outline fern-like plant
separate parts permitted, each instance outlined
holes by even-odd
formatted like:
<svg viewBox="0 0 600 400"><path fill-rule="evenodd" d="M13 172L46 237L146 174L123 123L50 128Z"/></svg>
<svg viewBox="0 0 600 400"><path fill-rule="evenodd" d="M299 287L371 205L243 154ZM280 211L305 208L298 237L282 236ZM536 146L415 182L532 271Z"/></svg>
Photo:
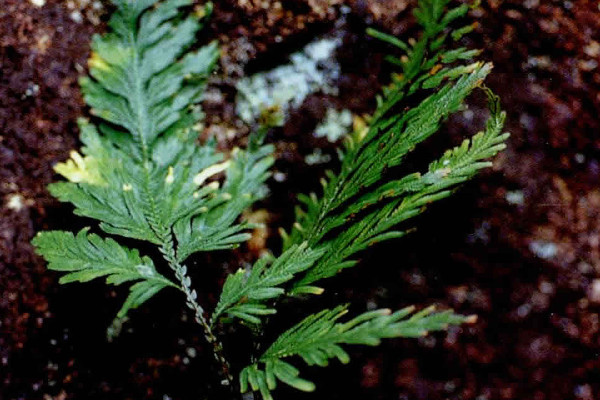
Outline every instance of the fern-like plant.
<svg viewBox="0 0 600 400"><path fill-rule="evenodd" d="M409 232L403 223L421 213L427 205L450 195L453 189L490 165L489 159L503 148L508 135L502 132L505 115L500 109L498 98L481 86L492 65L470 61L478 51L447 46L472 30L472 24L452 30L449 26L469 11L468 4L449 9L449 0L420 0L414 15L423 29L420 37L408 42L370 29L369 34L398 48L404 56L387 58L401 70L383 92L368 126L349 134L341 153L339 173L328 172L321 195L300 195L295 225L283 237L283 251L259 259L249 271L241 269L227 277L218 304L210 316L199 302L184 262L196 252L230 249L249 238L250 224L239 220L242 213L265 194L264 185L273 161L272 146L263 144L264 128L249 139L247 150L235 149L229 154L219 153L212 142L196 144L202 114L198 106L208 76L214 68L219 52L215 42L190 52L197 32L211 12L211 5L193 8L193 0L112 0L117 8L109 23L110 33L93 38L89 75L80 83L94 122L80 119L82 154L73 151L71 159L54 167L67 181L50 184L49 191L61 201L73 203L76 214L99 221L102 237L86 228L75 234L63 231L40 232L32 241L51 269L64 272L60 283L84 282L105 276L107 284L129 285L130 292L115 320L118 326L132 309L168 287L181 291L214 354L226 383L242 392L259 391L264 400L270 400L279 380L302 391L314 391L314 384L300 377L300 372L292 363L298 358L310 365L326 366L331 358L349 362L345 344L377 345L384 338L415 337L473 320L449 311L435 312L433 308L369 311L344 321L349 305L341 305L308 316L269 344L264 342L262 354L227 354L215 332L217 324L248 324L255 333L265 328L264 316L276 314L280 298L321 294L321 281L357 264L356 253L381 241L398 238ZM462 108L466 97L479 86L489 95L490 115L485 129L431 163L427 171L390 178L392 172L416 146L436 132L447 117ZM114 240L120 236L150 243L161 252L163 260L146 257ZM231 371L228 358L245 358L250 365L240 371Z"/></svg>

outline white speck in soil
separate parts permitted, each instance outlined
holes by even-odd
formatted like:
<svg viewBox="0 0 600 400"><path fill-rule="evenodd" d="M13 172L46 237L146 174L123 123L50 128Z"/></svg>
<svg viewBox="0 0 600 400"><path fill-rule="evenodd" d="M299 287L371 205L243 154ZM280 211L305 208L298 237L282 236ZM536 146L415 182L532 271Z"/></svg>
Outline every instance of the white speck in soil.
<svg viewBox="0 0 600 400"><path fill-rule="evenodd" d="M410 276L410 282L411 284L416 286L424 284L425 280L425 279L422 274L416 273L412 273Z"/></svg>
<svg viewBox="0 0 600 400"><path fill-rule="evenodd" d="M530 313L531 309L532 308L530 304L524 304L520 306L519 306L517 310L517 313L518 317L523 318L524 318Z"/></svg>
<svg viewBox="0 0 600 400"><path fill-rule="evenodd" d="M544 241L538 240L540 241L534 241L530 243L529 248L531 252L535 254L539 258L548 260L556 256L558 252L558 248L556 244L551 242Z"/></svg>
<svg viewBox="0 0 600 400"><path fill-rule="evenodd" d="M24 207L25 206L25 202L23 196L17 193L14 193L7 196L6 206L7 208L17 212L21 211Z"/></svg>
<svg viewBox="0 0 600 400"><path fill-rule="evenodd" d="M444 390L447 392L453 392L456 390L456 386L457 386L454 382L450 381L449 381L444 384Z"/></svg>
<svg viewBox="0 0 600 400"><path fill-rule="evenodd" d="M437 343L437 339L433 336L426 336L418 339L420 345L427 348L434 348Z"/></svg>
<svg viewBox="0 0 600 400"><path fill-rule="evenodd" d="M555 287L553 283L546 281L542 281L541 283L540 281L539 288L540 292L544 294L553 294L555 291Z"/></svg>
<svg viewBox="0 0 600 400"><path fill-rule="evenodd" d="M327 137L328 141L332 143L336 142L346 135L351 129L353 121L352 113L346 109L339 111L333 108L328 108L325 119L316 128L314 134L315 137Z"/></svg>
<svg viewBox="0 0 600 400"><path fill-rule="evenodd" d="M76 11L71 12L70 16L71 20L79 24L80 23L83 21L83 17L81 13L81 12L76 10Z"/></svg>
<svg viewBox="0 0 600 400"><path fill-rule="evenodd" d="M305 160L306 164L311 165L323 164L328 162L331 161L331 156L328 154L324 154L320 148L317 148L310 154L305 157Z"/></svg>
<svg viewBox="0 0 600 400"><path fill-rule="evenodd" d="M197 353L196 349L192 347L188 347L186 350L186 354L191 358L195 358L197 354Z"/></svg>
<svg viewBox="0 0 600 400"><path fill-rule="evenodd" d="M463 118L468 121L472 121L474 117L474 112L471 110L469 109L467 109L463 111Z"/></svg>
<svg viewBox="0 0 600 400"><path fill-rule="evenodd" d="M598 304L600 303L600 279L597 279L593 280L588 291L588 297L591 302Z"/></svg>
<svg viewBox="0 0 600 400"><path fill-rule="evenodd" d="M522 114L519 118L519 122L522 127L528 131L534 131L536 127L536 122L535 118L530 115L526 114Z"/></svg>
<svg viewBox="0 0 600 400"><path fill-rule="evenodd" d="M520 206L524 204L524 195L523 191L519 190L514 190L516 191L508 191L505 196L506 200L509 204L516 205Z"/></svg>
<svg viewBox="0 0 600 400"><path fill-rule="evenodd" d="M282 172L275 172L273 175L274 180L277 182L284 182L287 178L286 174Z"/></svg>
<svg viewBox="0 0 600 400"><path fill-rule="evenodd" d="M525 8L529 9L533 9L538 7L540 3L540 1L538 0L526 0L523 5L524 5Z"/></svg>
<svg viewBox="0 0 600 400"><path fill-rule="evenodd" d="M37 95L39 93L40 89L40 88L38 84L30 83L27 88L25 92L25 97L33 97Z"/></svg>

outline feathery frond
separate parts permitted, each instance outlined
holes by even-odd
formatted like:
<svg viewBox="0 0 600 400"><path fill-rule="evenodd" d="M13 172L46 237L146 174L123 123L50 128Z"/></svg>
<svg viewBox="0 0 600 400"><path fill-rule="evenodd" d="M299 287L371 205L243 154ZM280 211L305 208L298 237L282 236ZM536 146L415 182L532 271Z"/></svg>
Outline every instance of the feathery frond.
<svg viewBox="0 0 600 400"><path fill-rule="evenodd" d="M284 333L259 357L257 362L245 368L240 375L240 385L242 393L250 389L260 392L264 400L273 400L270 392L276 388L278 380L302 391L312 391L316 388L313 383L299 377L299 370L282 359L297 356L301 357L308 366L317 365L323 367L327 366L330 359L336 358L344 364L350 361L349 354L339 345L344 344L357 344L373 346L379 345L381 339L402 337L413 338L424 336L433 331L445 330L450 325L458 325L466 322L473 321L474 317L464 317L449 311L434 313L433 306L414 314L414 307L409 307L393 313L386 309L367 312L343 323L337 321L348 312L345 305L311 315Z"/></svg>
<svg viewBox="0 0 600 400"><path fill-rule="evenodd" d="M217 151L215 141L197 145L203 115L199 106L208 76L215 67L219 52L215 43L190 51L212 5L197 7L192 0L112 0L116 9L109 22L109 33L94 37L89 76L80 79L84 97L95 119L79 121L83 148L54 169L68 180L50 185L49 190L59 200L72 203L76 214L99 221L99 228L107 234L148 242L156 246L176 279L176 284L158 272L159 264L110 238L103 238L84 229L76 235L61 231L41 232L32 242L49 263L49 269L63 272L60 283L83 282L102 277L109 284L131 283L129 294L116 318L115 333L130 309L138 307L168 285L181 290L221 368L224 380L233 386L231 370L213 326L219 321L237 319L260 330L263 316L277 313L277 300L286 295L323 292L314 284L356 264L355 254L378 242L405 235L411 229L401 224L424 211L426 206L451 194L452 190L491 164L489 160L502 150L508 134L502 132L505 116L497 97L482 85L492 65L471 60L480 52L461 47L448 50L448 45L473 29L473 24L452 29L457 19L469 12L468 4L449 9L450 0L419 0L414 14L423 31L419 39L406 42L373 29L367 33L394 46L403 56L386 58L399 69L377 100L377 107L367 126L347 136L339 173L328 172L321 195L298 196L302 206L297 209L297 220L288 236L284 233L282 255L261 257L249 270L241 269L228 277L211 319L197 300L185 262L193 253L234 248L249 238L250 223L240 221L241 213L267 194L264 185L272 165L274 147L263 143L267 125L250 137L247 150L234 149L228 156ZM432 307L416 313L412 307L392 313L388 310L369 311L346 322L340 322L348 307L341 306L311 315L281 335L239 375L241 391L259 391L265 400L270 400L279 380L303 391L313 391L316 385L300 377L300 372L286 360L297 356L310 365L326 366L333 357L346 364L350 358L343 345L358 344L375 346L384 338L415 337L474 320L448 311L435 313ZM485 129L430 163L427 171L393 179L395 169L417 145L432 136L449 116L463 108L467 97L479 87L488 95L490 115ZM276 124L275 115L265 115L266 125Z"/></svg>
<svg viewBox="0 0 600 400"><path fill-rule="evenodd" d="M501 109L498 97L481 85L491 70L491 65L477 62L461 66L461 61L470 60L480 52L463 48L447 50L445 46L449 38L455 41L474 28L470 25L453 30L448 25L468 12L469 7L464 4L448 10L449 0L420 0L415 15L424 30L421 39L407 43L388 35L370 29L368 33L391 44L405 52L402 58L388 57L389 61L400 67L402 73L392 77L392 83L384 90L366 130L356 132L348 137L339 174L329 173L323 182L323 195L298 196L303 207L297 209L297 220L289 235L284 234L284 251L302 243L322 252L322 256L291 283L291 294L321 292L313 284L357 263L352 257L369 246L381 241L404 236L410 230L397 225L419 214L431 203L449 196L454 188L472 177L480 170L491 165L490 159L504 148L508 134L502 132L505 116ZM304 392L314 390L314 384L299 377L299 370L281 359L299 355L307 364L325 366L331 358L337 358L342 362L348 362L349 357L339 344L356 344L377 345L382 338L397 337L418 337L430 331L445 329L448 325L469 322L471 318L447 312L433 314L431 307L408 318L413 309L405 309L393 314L377 311L366 313L344 324L336 322L345 313L345 306L310 316L277 338L259 359L240 373L241 391L259 391L265 400L271 400L278 379ZM490 115L484 131L478 133L430 164L427 172L410 174L399 179L387 180L389 170L401 164L407 154L437 131L444 120L462 108L465 100L476 88L482 88L488 97ZM411 107L405 107L414 94L432 90L428 96Z"/></svg>
<svg viewBox="0 0 600 400"><path fill-rule="evenodd" d="M348 226L334 237L326 241L323 247L327 250L322 258L295 284L297 288L309 285L319 280L333 276L342 269L353 266L356 262L350 259L354 254L378 242L404 236L409 231L393 229L399 224L423 212L426 206L450 195L454 187L470 179L481 169L491 166L489 159L505 148L505 142L509 135L502 131L506 114L500 110L498 97L486 89L491 113L485 130L474 135L472 139L465 139L461 145L448 151L438 160L431 163L427 172L423 174L417 173L410 174L398 180L390 181L359 197L333 218L329 219L327 228L332 229L339 226Z"/></svg>
<svg viewBox="0 0 600 400"><path fill-rule="evenodd" d="M264 182L270 175L269 169L274 161L272 156L273 146L269 145L254 145L246 151L234 149L231 159L224 164L220 164L218 168L226 169L227 176L220 193L220 202L211 207L205 206L201 213L193 218L183 218L174 225L174 231L178 244L178 259L182 261L194 252L220 250L235 247L238 243L248 240L250 235L245 231L252 226L245 223L235 224L241 213L256 201L264 196ZM204 180L205 170L196 176L196 182Z"/></svg>
<svg viewBox="0 0 600 400"><path fill-rule="evenodd" d="M194 252L231 248L248 239L247 224L238 222L241 213L264 194L263 185L272 162L272 146L265 146L257 139L247 151L238 150L227 160L216 150L213 141L201 146L196 145L202 114L198 106L208 77L219 57L216 42L190 52L203 20L211 11L211 3L186 16L181 8L193 6L193 0L167 0L160 2L115 0L116 10L109 22L110 32L93 38L89 77L80 80L85 99L99 123L97 127L88 121L80 120L82 155L73 151L71 160L57 165L55 170L69 180L49 185L50 192L60 200L74 204L76 214L99 220L101 229L107 233L150 242L158 246L168 264L174 271L191 305L195 300L195 292L190 288L185 267L180 264ZM133 287L141 299L157 293L156 286L138 284Z"/></svg>
<svg viewBox="0 0 600 400"><path fill-rule="evenodd" d="M66 273L60 279L60 283L85 282L98 278L106 277L106 283L117 285L130 282L136 282L130 288L130 294L118 314L117 318L123 318L130 309L136 308L162 289L168 286L179 287L157 272L151 259L147 257L140 257L137 250L125 248L110 238L104 239L94 234L88 234L88 228L81 230L75 237L71 232L55 231L39 232L33 241L38 253L47 260L49 269Z"/></svg>
<svg viewBox="0 0 600 400"><path fill-rule="evenodd" d="M215 323L221 315L226 314L232 317L236 317L248 323L257 324L261 322L259 316L277 313L275 309L264 304L265 301L277 298L285 293L284 284L292 280L294 276L310 268L316 260L322 256L323 252L313 250L307 247L307 242L300 245L295 245L290 248L279 257L265 256L258 260L248 272L242 269L233 274L229 275L226 281L218 304L211 319Z"/></svg>
<svg viewBox="0 0 600 400"><path fill-rule="evenodd" d="M284 248L306 241L313 248L325 249L324 256L295 283L295 293L316 291L312 284L319 280L333 276L341 270L357 263L349 257L374 243L404 235L409 231L393 229L400 223L421 213L426 205L447 196L451 188L470 178L480 169L490 164L485 161L504 148L502 144L508 136L501 131L505 118L495 97L490 92L490 119L485 131L475 136L470 146L468 141L439 162L453 165L432 165L428 174L413 173L399 180L385 181L389 170L401 164L405 157L419 144L435 133L446 118L461 109L467 96L482 83L491 70L491 64L476 63L453 66L456 61L468 60L478 53L464 48L448 50L444 46L449 36L455 40L468 31L467 27L460 28L460 34L450 29L448 24L466 13L470 7L464 5L448 10L448 0L422 0L414 13L424 30L421 39L408 44L392 36L371 30L370 34L397 47L407 54L402 58L390 60L401 67L402 74L393 77L391 85L385 88L366 132L349 136L338 175L329 172L327 179L323 180L323 195L298 196L302 206L297 212L297 220L289 235L284 235ZM436 90L412 108L406 107L400 112L394 112L418 91Z"/></svg>

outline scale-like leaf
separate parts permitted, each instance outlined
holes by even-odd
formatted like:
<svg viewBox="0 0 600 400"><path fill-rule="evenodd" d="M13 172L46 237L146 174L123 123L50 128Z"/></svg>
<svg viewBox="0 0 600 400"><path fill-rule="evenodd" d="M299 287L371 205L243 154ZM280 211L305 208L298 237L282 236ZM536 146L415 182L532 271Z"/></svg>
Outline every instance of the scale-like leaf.
<svg viewBox="0 0 600 400"><path fill-rule="evenodd" d="M66 273L60 278L59 283L86 282L94 279L106 277L106 284L119 285L130 282L136 282L130 288L130 294L118 314L117 318L123 318L130 309L136 308L166 286L179 287L157 272L151 259L147 257L140 257L138 250L125 248L112 239L103 239L97 235L88 233L88 229L83 229L75 237L72 233L63 231L51 231L41 232L31 241L36 247L37 253L43 256L48 262L48 269Z"/></svg>
<svg viewBox="0 0 600 400"><path fill-rule="evenodd" d="M404 236L407 229L396 230L397 225L423 212L427 205L450 195L455 187L473 177L478 171L491 165L489 159L505 148L505 142L509 135L502 131L506 115L501 110L498 97L487 90L490 114L485 131L479 132L470 139L465 139L461 145L448 151L438 160L431 163L428 171L424 174L414 173L382 185L376 189L359 197L343 211L329 220L330 230L339 226L349 226L333 238L325 241L325 254L295 285L298 291L303 291L302 287L332 276L345 268L353 266L356 262L350 259L354 254L378 242Z"/></svg>
<svg viewBox="0 0 600 400"><path fill-rule="evenodd" d="M504 120L497 98L490 93L490 115L486 130L448 153L425 174L413 173L396 180L389 180L390 170L398 166L415 147L438 131L442 122L463 107L465 100L483 81L492 69L491 64L475 63L454 66L455 62L470 59L479 52L462 48L448 50L444 44L453 36L448 24L467 13L469 6L463 5L447 10L448 0L421 0L415 14L424 32L419 40L405 42L387 34L371 30L370 35L387 42L405 52L405 57L394 62L401 67L402 75L394 76L391 85L385 89L367 129L349 136L339 174L330 173L324 183L323 195L299 196L302 205L297 213L297 220L289 235L284 235L284 248L304 242L313 248L325 249L324 255L295 284L294 293L316 290L310 285L357 263L350 257L376 242L404 236L410 228L394 228L400 223L421 213L425 205L448 196L452 188L474 176L477 171L490 165L488 160L502 150L508 135L501 132ZM436 90L410 107L411 98L427 89ZM459 28L464 34L468 28Z"/></svg>
<svg viewBox="0 0 600 400"><path fill-rule="evenodd" d="M270 175L269 169L274 161L272 155L273 145L257 145L245 150L235 149L230 159L224 164L214 165L199 173L196 177L197 181L204 182L216 173L226 170L227 174L223 187L215 192L217 202L212 207L206 207L198 214L180 220L174 226L174 232L178 242L178 258L182 261L195 252L228 249L235 247L241 242L248 240L250 236L246 231L250 226L245 223L236 223L241 213L256 201L262 198L265 193L264 182ZM219 187L215 181L214 187Z"/></svg>
<svg viewBox="0 0 600 400"><path fill-rule="evenodd" d="M339 345L346 344L357 344L375 346L380 343L381 339L402 337L413 338L424 336L433 331L445 330L450 326L474 321L474 317L467 317L455 314L451 311L435 312L433 306L414 314L414 307L409 307L393 313L386 309L366 312L346 322L337 322L347 311L347 306L340 306L335 309L327 310L311 315L281 335L259 358L257 362L245 368L240 374L240 385L242 393L251 390L260 392L264 400L272 400L271 391L275 389L279 380L302 391L314 391L314 384L299 377L299 371L283 359L299 355L307 365L327 366L330 359L336 358L343 363L348 363L350 359L349 354Z"/></svg>
<svg viewBox="0 0 600 400"><path fill-rule="evenodd" d="M194 301L182 261L193 252L229 248L248 238L247 224L236 223L242 212L262 195L262 188L272 161L272 146L254 145L250 150L234 153L229 160L216 151L214 140L198 147L199 123L203 116L198 106L208 77L215 66L219 51L215 42L190 52L203 19L210 14L212 7L210 3L185 15L182 9L195 5L192 0L166 0L159 2L148 0L113 0L116 8L109 22L109 33L94 36L89 64L90 74L80 80L84 98L96 118L97 126L85 120L80 120L81 138L84 145L81 154L73 151L71 159L54 167L69 181L50 184L50 192L60 200L73 203L76 214L98 220L101 229L110 234L151 242L157 246L181 283L190 304ZM159 281L147 280L134 284L120 314L136 306L161 289ZM80 276L90 277L91 270L84 270ZM47 247L42 254L50 254Z"/></svg>
<svg viewBox="0 0 600 400"><path fill-rule="evenodd" d="M316 260L322 256L323 251L316 251L308 248L306 242L300 245L293 246L276 259L271 256L266 256L257 261L253 267L248 271L241 269L234 274L229 275L226 281L218 304L212 316L212 321L216 321L224 314L241 319L249 323L256 324L261 323L259 316L277 313L275 309L264 303L279 297L285 292L284 284L292 280L294 276L310 268Z"/></svg>

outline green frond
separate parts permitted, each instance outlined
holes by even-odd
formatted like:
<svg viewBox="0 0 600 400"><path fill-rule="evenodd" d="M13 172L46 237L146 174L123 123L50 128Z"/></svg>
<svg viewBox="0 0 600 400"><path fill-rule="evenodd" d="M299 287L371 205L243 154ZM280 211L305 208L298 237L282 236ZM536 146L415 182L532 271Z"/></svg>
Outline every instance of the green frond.
<svg viewBox="0 0 600 400"><path fill-rule="evenodd" d="M406 54L399 62L402 74L393 77L391 85L384 90L374 114L368 121L368 128L359 134L348 136L339 174L329 173L324 183L323 195L298 196L302 206L298 208L297 221L289 234L284 236L284 248L307 241L310 247L325 249L324 255L294 285L293 293L305 292L305 286L332 276L356 263L351 256L377 242L404 236L410 228L394 229L398 224L421 213L426 205L448 196L453 187L471 178L479 170L490 165L489 159L502 150L509 134L502 134L504 117L497 98L487 91L490 99L490 115L485 131L478 134L458 148L450 151L424 174L412 173L399 180L386 181L387 171L400 165L406 156L420 143L432 136L450 115L462 109L466 98L480 86L492 69L492 65L479 62L460 64L463 60L469 61L479 52L462 48L448 50L445 45L452 32L448 24L465 15L470 7L463 5L448 10L448 0L421 0L415 14L424 32L419 39L407 43L387 34L369 29L369 34L398 48ZM415 105L398 111L415 93L434 89L429 95Z"/></svg>
<svg viewBox="0 0 600 400"><path fill-rule="evenodd" d="M449 50L446 45L449 41L449 37L455 41L473 29L473 25L452 29L448 26L458 19L464 17L472 6L463 4L452 9L448 9L449 0L420 0L414 14L422 29L421 37L407 43L391 35L383 33L371 28L367 29L368 34L401 50L405 55L400 58L388 56L387 60L401 69L400 74L395 76L389 87L385 88L381 96L378 100L378 107L373 117L372 124L385 123L395 106L420 89L431 89L437 87L444 81L453 80L468 72L459 66L451 72L442 66L461 60L470 60L479 54L479 50L470 50L463 48Z"/></svg>
<svg viewBox="0 0 600 400"><path fill-rule="evenodd" d="M185 260L189 255L195 252L228 249L235 247L241 242L248 240L250 236L246 231L250 226L246 223L236 223L241 213L256 201L265 196L265 190L264 183L270 175L269 170L274 161L272 156L273 146L269 145L257 145L246 150L235 149L226 165L227 175L222 187L216 190L210 204L206 204L199 214L180 219L174 226L174 233L178 243L177 257L181 261ZM205 175L202 170L196 177L203 180ZM218 188L217 181L206 186Z"/></svg>
<svg viewBox="0 0 600 400"><path fill-rule="evenodd" d="M123 152L115 147L107 140L99 135L95 127L83 119L79 121L81 133L81 139L84 145L82 151L86 159L92 159L93 163L85 163L86 173L95 179L66 182L59 182L49 185L50 193L62 201L71 202L75 207L75 214L101 220L101 226L106 232L157 243L159 240L146 219L141 204L141 184L142 169L139 164L133 161ZM56 168L58 172L65 169L59 164Z"/></svg>
<svg viewBox="0 0 600 400"><path fill-rule="evenodd" d="M335 237L324 241L325 254L294 286L299 289L322 279L335 275L342 269L352 266L357 262L349 259L355 254L378 242L404 236L408 230L393 230L399 224L423 212L427 205L449 196L455 187L472 178L478 171L491 165L489 159L505 148L505 142L510 134L502 132L506 114L501 111L498 97L487 89L490 113L485 131L479 132L470 139L465 139L460 146L445 152L443 156L430 164L427 172L423 174L417 173L410 174L398 180L390 181L357 198L342 211L328 221L328 229L345 226Z"/></svg>
<svg viewBox="0 0 600 400"><path fill-rule="evenodd" d="M264 303L279 297L285 293L284 284L292 280L294 276L308 269L323 255L323 251L316 251L308 248L306 243L293 246L276 259L271 256L266 256L258 260L249 272L241 269L234 274L229 275L226 281L218 304L211 319L214 324L223 314L240 319L248 323L257 324L261 322L259 316L273 314L277 311Z"/></svg>
<svg viewBox="0 0 600 400"><path fill-rule="evenodd" d="M105 277L107 284L119 285L130 282L135 282L130 288L130 293L124 304L116 316L123 319L130 309L136 308L167 286L179 287L157 272L151 259L147 257L140 257L138 250L125 248L112 239L103 239L97 235L88 233L88 228L81 230L75 237L71 232L57 231L39 232L32 242L36 248L36 252L47 260L49 269L65 273L58 281L63 284L77 282L87 282L91 280Z"/></svg>
<svg viewBox="0 0 600 400"><path fill-rule="evenodd" d="M75 159L70 163L57 166L57 170L72 181L51 185L51 193L63 201L73 202L77 214L100 220L102 228L108 232L161 244L168 228L183 218L199 213L206 205L197 199L208 191L195 184L192 177L223 158L210 145L197 147L194 143L198 135L195 127L202 115L194 105L199 101L207 78L214 67L219 52L215 42L196 51L184 53L195 41L195 35L202 25L196 17L182 18L179 8L191 5L192 0L167 0L150 9L154 1L116 1L117 9L109 24L113 31L101 36L95 36L92 45L93 52L89 63L91 77L82 78L81 83L85 100L92 108L92 113L104 121L100 126L100 134L89 122L81 125L82 139L88 148L84 150L86 163L75 164ZM91 162L102 176L102 185L94 184L101 181L81 168L90 166Z"/></svg>
<svg viewBox="0 0 600 400"><path fill-rule="evenodd" d="M341 166L338 174L328 171L321 194L300 195L296 221L289 234L283 234L284 247L280 257L264 256L251 267L228 276L210 322L194 291L184 261L195 252L230 249L249 239L253 224L239 220L243 212L268 193L265 184L274 161L273 146L262 144L267 128L277 122L271 118L250 138L247 150L235 149L227 156L217 151L214 140L197 145L203 115L199 105L208 79L220 54L215 42L192 51L204 18L212 12L211 3L199 8L193 0L111 0L116 8L108 24L109 32L93 38L89 75L79 81L94 120L79 120L83 149L72 152L70 159L55 166L55 171L67 180L50 185L49 191L60 200L74 204L76 214L97 220L104 233L154 243L179 284L160 275L153 261L109 238L101 238L85 229L76 234L60 231L41 232L33 241L37 252L47 260L49 269L62 272L61 283L84 282L103 277L109 285L129 284L129 294L109 331L117 334L130 309L138 307L168 285L180 289L213 350L226 379L231 382L229 366L212 326L224 318L237 319L258 329L262 316L276 313L277 300L285 295L318 294L323 290L313 284L357 263L356 254L375 243L404 236L412 229L405 222L424 211L427 205L450 195L455 188L491 164L490 159L503 149L508 134L502 132L505 118L497 96L482 85L493 66L472 60L480 51L451 45L476 27L456 25L471 7L465 3L451 9L451 0L419 0L414 14L423 31L417 39L405 41L371 29L368 34L393 46L398 54L386 58L399 69L379 96L374 114L356 127L340 151ZM369 311L344 322L347 306L341 306L311 315L281 335L239 375L241 392L259 391L265 400L270 400L279 381L303 391L313 391L316 385L300 377L300 371L289 362L290 357L301 359L310 366L327 366L331 359L348 362L347 344L378 345L382 339L401 337L414 338L474 320L448 311L435 313L432 307L415 313L414 309ZM488 95L490 114L485 129L430 163L427 170L390 179L409 153L435 133L449 116L463 109L466 98L479 87Z"/></svg>
<svg viewBox="0 0 600 400"><path fill-rule="evenodd" d="M272 164L272 146L265 146L255 139L250 149L235 152L227 159L217 152L213 140L199 147L197 143L203 116L199 106L208 76L213 72L220 51L214 42L197 50L189 51L196 41L196 34L213 8L210 3L190 13L194 4L193 0L113 0L116 8L109 22L109 33L93 37L89 76L80 79L84 97L98 125L80 119L81 139L84 145L81 153L73 152L70 160L56 165L55 170L68 180L50 185L50 192L61 201L70 202L75 206L75 214L99 220L101 229L110 234L151 242L157 246L183 286L186 297L195 296L185 276L186 269L180 263L194 252L230 248L249 238L248 224L237 222L243 211L264 195L264 182L269 175L268 169ZM146 280L134 284L119 316L129 308L137 306L161 288L156 282ZM90 277L90 271L86 270L81 274ZM43 254L50 254L47 247Z"/></svg>
<svg viewBox="0 0 600 400"><path fill-rule="evenodd" d="M282 359L299 356L307 365L327 366L330 359L337 359L343 363L348 363L351 359L341 345L346 344L356 344L372 346L379 345L382 339L403 337L410 338L425 336L430 332L444 330L450 325L457 325L467 322L472 322L474 318L455 314L451 311L435 312L433 306L414 314L414 307L409 307L392 313L387 308L364 313L346 322L338 322L347 312L347 306L339 306L334 309L321 311L308 317L278 337L276 341L259 357L257 362L245 368L240 375L240 385L242 393L252 390L260 392L264 400L272 400L271 391L276 388L278 380L303 391L312 391L316 388L313 383L300 378L298 369Z"/></svg>

